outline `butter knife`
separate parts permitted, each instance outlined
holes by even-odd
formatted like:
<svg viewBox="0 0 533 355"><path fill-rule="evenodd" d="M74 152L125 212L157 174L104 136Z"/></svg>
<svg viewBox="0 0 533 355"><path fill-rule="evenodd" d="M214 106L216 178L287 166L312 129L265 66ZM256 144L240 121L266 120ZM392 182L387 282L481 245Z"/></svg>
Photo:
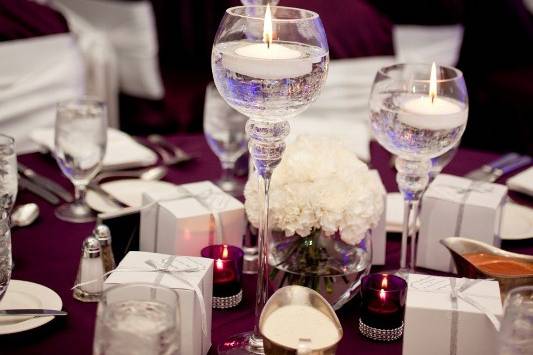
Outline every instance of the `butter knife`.
<svg viewBox="0 0 533 355"><path fill-rule="evenodd" d="M64 311L59 310L43 309L8 309L6 310L0 310L0 316L31 316L36 317L57 316L65 316L69 314Z"/></svg>
<svg viewBox="0 0 533 355"><path fill-rule="evenodd" d="M512 162L520 157L520 155L516 153L509 153L491 162L484 165L480 168L471 171L465 175L465 177L474 180L484 180L490 177L493 172L497 169L500 169L507 164Z"/></svg>
<svg viewBox="0 0 533 355"><path fill-rule="evenodd" d="M22 164L18 163L18 169L19 173L23 175L30 180L60 197L62 199L67 202L73 202L73 195L60 185L54 181L48 178L38 174L30 168Z"/></svg>
<svg viewBox="0 0 533 355"><path fill-rule="evenodd" d="M102 188L99 184L91 182L87 185L88 189L89 189L100 195L108 201L120 208L131 207L119 200L114 196Z"/></svg>
<svg viewBox="0 0 533 355"><path fill-rule="evenodd" d="M52 204L55 205L59 204L60 202L59 198L44 188L38 185L32 181L20 175L19 176L18 183L21 189L26 189L42 198Z"/></svg>

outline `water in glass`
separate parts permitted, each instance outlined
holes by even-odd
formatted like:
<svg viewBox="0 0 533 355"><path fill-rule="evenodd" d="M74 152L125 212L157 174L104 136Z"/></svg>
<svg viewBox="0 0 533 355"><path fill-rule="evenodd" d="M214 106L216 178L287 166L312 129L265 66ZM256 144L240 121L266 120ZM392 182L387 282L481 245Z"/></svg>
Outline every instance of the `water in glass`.
<svg viewBox="0 0 533 355"><path fill-rule="evenodd" d="M8 213L11 211L16 199L18 188L18 184L17 161L14 144L14 139L8 136L2 135L0 133L0 211Z"/></svg>
<svg viewBox="0 0 533 355"><path fill-rule="evenodd" d="M12 269L11 239L9 224L9 220L5 215L0 221L0 302L3 297L8 286L10 281Z"/></svg>

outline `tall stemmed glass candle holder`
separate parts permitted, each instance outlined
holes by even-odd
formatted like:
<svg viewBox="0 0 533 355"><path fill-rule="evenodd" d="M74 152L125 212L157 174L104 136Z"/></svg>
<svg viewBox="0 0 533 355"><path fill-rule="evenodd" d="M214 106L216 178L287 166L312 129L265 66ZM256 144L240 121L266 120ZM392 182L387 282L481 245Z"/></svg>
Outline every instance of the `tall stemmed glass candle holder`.
<svg viewBox="0 0 533 355"><path fill-rule="evenodd" d="M246 127L246 131L249 137L249 150L264 191L264 208L260 223L258 240L259 250L259 262L254 331L237 335L220 345L218 353L249 354L263 354L263 348L258 326L259 317L268 297L268 245L270 232L268 220L270 180L274 169L279 163L285 148L284 138L289 134L289 124L286 120L301 113L316 99L325 80L329 61L329 54L326 37L321 20L316 13L306 10L284 7L272 7L268 6L236 6L227 10L221 22L215 40L212 53L212 67L215 84L221 95L232 107L249 117Z"/></svg>
<svg viewBox="0 0 533 355"><path fill-rule="evenodd" d="M370 121L372 130L377 141L386 149L397 156L396 162L398 187L403 196L405 203L401 249L400 272L414 269L416 258L416 223L420 198L428 183L431 166L431 159L444 154L458 143L466 127L468 112L468 99L466 85L461 71L451 67L439 66L434 64L397 64L380 69L376 75L370 95ZM407 257L407 239L410 232L411 236L410 258ZM409 221L414 224L409 227Z"/></svg>

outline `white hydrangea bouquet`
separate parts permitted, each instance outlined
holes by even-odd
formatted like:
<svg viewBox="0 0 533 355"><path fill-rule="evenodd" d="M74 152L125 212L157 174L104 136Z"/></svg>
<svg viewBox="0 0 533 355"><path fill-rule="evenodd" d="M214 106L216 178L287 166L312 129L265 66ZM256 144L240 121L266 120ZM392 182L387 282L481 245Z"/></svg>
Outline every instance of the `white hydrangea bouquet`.
<svg viewBox="0 0 533 355"><path fill-rule="evenodd" d="M352 286L370 270L371 256L366 241L369 236L369 230L377 224L383 212L385 191L378 177L350 150L332 138L302 136L287 147L282 160L272 175L270 194L270 221L273 231L271 240L269 261L272 266L270 277L273 283L279 287L289 284L298 284L318 290L335 308L343 300L351 298ZM264 188L257 179L251 178L245 186L245 208L249 221L258 228L262 204L260 189Z"/></svg>
<svg viewBox="0 0 533 355"><path fill-rule="evenodd" d="M270 192L270 211L272 228L284 232L286 236L298 235L304 238L320 228L328 237L338 232L342 240L348 244L355 245L362 239L367 231L375 226L383 212L383 185L369 170L366 164L362 163L353 152L332 138L321 137L301 136L288 146L281 162L273 173ZM245 209L250 222L257 228L262 207L259 194L260 184L254 179L250 179L245 186Z"/></svg>

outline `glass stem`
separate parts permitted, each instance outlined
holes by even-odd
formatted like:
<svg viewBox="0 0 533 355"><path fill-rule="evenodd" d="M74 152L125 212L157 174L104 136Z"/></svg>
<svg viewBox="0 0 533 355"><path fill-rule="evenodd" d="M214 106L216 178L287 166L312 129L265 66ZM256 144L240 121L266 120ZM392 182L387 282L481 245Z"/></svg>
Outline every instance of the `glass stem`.
<svg viewBox="0 0 533 355"><path fill-rule="evenodd" d="M234 170L235 162L233 161L221 161L222 169L221 181L232 181L234 176Z"/></svg>
<svg viewBox="0 0 533 355"><path fill-rule="evenodd" d="M74 184L75 192L74 190L75 195L75 199L74 203L80 205L85 205L85 199L87 191L86 185L82 184Z"/></svg>

